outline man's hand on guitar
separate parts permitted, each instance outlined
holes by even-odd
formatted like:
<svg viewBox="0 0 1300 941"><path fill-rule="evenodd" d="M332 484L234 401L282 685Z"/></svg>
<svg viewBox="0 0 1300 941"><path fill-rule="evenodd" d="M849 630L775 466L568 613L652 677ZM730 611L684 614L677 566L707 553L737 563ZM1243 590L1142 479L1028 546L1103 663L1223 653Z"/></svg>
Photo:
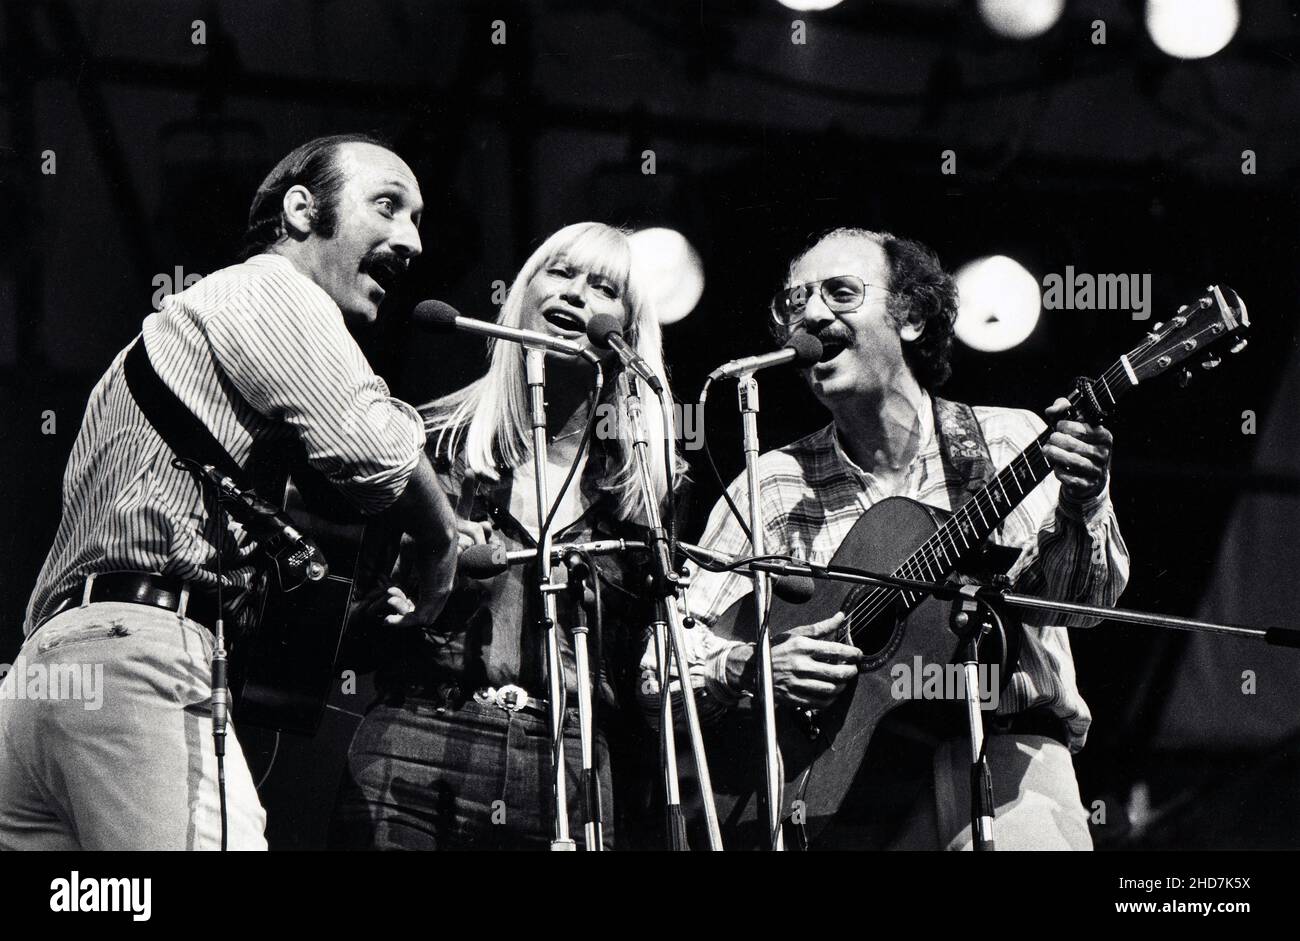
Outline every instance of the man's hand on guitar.
<svg viewBox="0 0 1300 941"><path fill-rule="evenodd" d="M801 707L817 709L828 706L857 674L857 665L862 655L858 648L824 639L835 635L844 621L844 614L840 612L825 620L791 629L772 646L773 680L774 691L777 701ZM741 649L741 656L728 659L728 679L733 688L752 688L753 664L753 646Z"/></svg>
<svg viewBox="0 0 1300 941"><path fill-rule="evenodd" d="M1050 423L1054 421L1054 430L1043 450L1061 484L1062 498L1076 505L1084 504L1101 494L1107 483L1113 440L1111 432L1105 426L1095 426L1076 421L1054 419L1070 409L1070 402L1059 397L1045 413Z"/></svg>

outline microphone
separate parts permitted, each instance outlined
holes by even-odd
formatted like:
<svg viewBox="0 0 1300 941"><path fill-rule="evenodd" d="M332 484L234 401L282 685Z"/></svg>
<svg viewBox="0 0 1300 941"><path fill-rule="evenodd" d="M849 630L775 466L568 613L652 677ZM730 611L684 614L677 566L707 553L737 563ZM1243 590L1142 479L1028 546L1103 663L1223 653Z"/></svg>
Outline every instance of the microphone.
<svg viewBox="0 0 1300 941"><path fill-rule="evenodd" d="M632 369L658 396L663 397L663 384L642 357L623 338L620 325L616 318L608 314L595 314L587 324L586 331L589 341L595 346L602 349L613 349L627 367Z"/></svg>
<svg viewBox="0 0 1300 941"><path fill-rule="evenodd" d="M506 551L501 545L488 543L469 546L459 554L458 573L474 579L487 579L503 572L511 565L523 563L537 557L537 549L533 548ZM644 542L617 539L609 539L590 542L551 546L552 561L558 561L570 552L577 550L596 555L632 550L643 550L647 548Z"/></svg>
<svg viewBox="0 0 1300 941"><path fill-rule="evenodd" d="M493 543L470 545L459 553L457 573L475 579L485 579L493 577L508 568L510 563L507 552L503 546Z"/></svg>
<svg viewBox="0 0 1300 941"><path fill-rule="evenodd" d="M770 584L775 595L788 603L800 605L810 600L816 590L814 580L805 575L771 575ZM715 566L730 566L739 558L723 554L694 544L682 542L678 544L690 554L696 556ZM735 570L742 574L753 574L745 566Z"/></svg>
<svg viewBox="0 0 1300 941"><path fill-rule="evenodd" d="M771 583L774 594L788 603L799 605L803 604L812 598L815 590L814 580L809 577L801 575L781 575L773 578Z"/></svg>
<svg viewBox="0 0 1300 941"><path fill-rule="evenodd" d="M818 362L823 354L823 345L817 338L805 333L795 333L782 349L766 354L751 356L733 360L711 372L708 377L709 382L732 377L791 362L800 367L808 366Z"/></svg>
<svg viewBox="0 0 1300 941"><path fill-rule="evenodd" d="M582 356L597 366L599 362L594 353L573 341L536 331L504 326L493 322L464 317L454 308L443 302L435 300L424 300L414 308L412 319L422 326L438 329L454 329L502 340L518 343L528 347L540 348L572 356Z"/></svg>
<svg viewBox="0 0 1300 941"><path fill-rule="evenodd" d="M309 581L321 581L328 573L328 563L315 541L299 530L282 511L250 490L244 490L212 465L204 464L199 466L204 477L217 488L230 516L242 524L273 563L282 588L289 592Z"/></svg>

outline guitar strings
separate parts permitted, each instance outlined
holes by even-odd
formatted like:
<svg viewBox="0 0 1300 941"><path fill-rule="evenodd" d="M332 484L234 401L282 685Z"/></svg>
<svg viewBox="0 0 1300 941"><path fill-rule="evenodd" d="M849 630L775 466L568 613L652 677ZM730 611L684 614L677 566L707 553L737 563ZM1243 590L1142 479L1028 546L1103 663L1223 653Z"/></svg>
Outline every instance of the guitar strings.
<svg viewBox="0 0 1300 941"><path fill-rule="evenodd" d="M953 523L963 511L970 518L968 508L972 502L983 517L979 499L991 490L991 483L961 507L922 544L893 574L905 577L927 574L923 571L939 560L938 551L947 557L947 550L942 546L944 531L951 526L961 533L961 525ZM899 589L877 587L867 594L847 613L841 639L851 644L854 618L868 624L883 611L894 604L899 595L921 597L918 593ZM1125 376L1124 360L1128 359L1131 367L1135 360L1139 367L1145 365L1141 358L1162 338L1150 332L1144 341L1119 360L1103 374L1100 380L1113 406L1117 401L1112 391L1112 384ZM1019 460L1031 469L1029 454L1034 445L1038 445L1038 457L1042 457L1043 438L1050 437L1050 427L1034 443L1019 454L993 480L1002 488L1004 497L1010 502L1010 498L1001 482L1002 475L1008 470L1013 469ZM1193 349L1199 348L1201 336L1209 334L1212 342L1218 338L1211 325L1193 333ZM1033 490L1025 491L1013 472L1012 476L1021 492L1021 499L1012 506L1007 515ZM957 555L956 541L949 532L948 539ZM962 533L962 541L968 551L971 547ZM931 551L932 545L937 539L937 552ZM996 509L991 500L990 510ZM952 565L945 559L944 565Z"/></svg>
<svg viewBox="0 0 1300 941"><path fill-rule="evenodd" d="M974 523L968 508L973 504L987 527L984 510L996 511L996 501L989 494L994 484L1000 486L1004 498L1011 506L1007 515L1033 490L1024 490L1014 472L1012 477L1021 493L1020 499L1013 503L1000 478L1009 470L1013 470L1018 462L1023 462L1033 472L1030 453L1037 445L1037 456L1045 461L1042 452L1043 437L1050 437L1051 431L1049 427L1043 434L1017 456L986 486L960 507L905 560L893 574L913 578L926 575L929 568L934 567L936 574L943 574L945 569L937 566L943 553L945 568L954 564L947 560L948 551L942 546L945 530L956 529L967 549L971 549L960 524L956 522L963 513ZM852 644L855 618L861 624L869 623L895 603L900 595L911 605L920 594L895 588L876 588L871 590L847 613L841 636L847 643ZM1124 376L1123 364L1117 363L1102 375L1101 380L1112 403L1117 402L1110 386ZM1150 339L1128 355L1135 356L1155 341ZM959 554L954 534L949 532L948 537L955 554ZM988 499L988 507L981 507L981 498ZM909 601L907 595L915 596ZM1041 483L1041 477L1034 485ZM993 519L999 518L994 512Z"/></svg>
<svg viewBox="0 0 1300 941"><path fill-rule="evenodd" d="M894 573L905 577L928 576L927 569L934 568L939 575L944 569L937 566L942 551L945 566L950 565L946 558L948 551L943 546L945 532L955 552L958 552L953 530L960 535L968 551L971 547L959 522L959 516L963 513L973 522L969 507L973 503L987 527L988 519L984 517L984 508L988 509L996 520L996 502L988 495L993 487L992 483L978 493L932 534ZM861 600L847 615L848 637L852 637L852 622L856 619L872 620L902 595L910 604L920 597L917 593L893 588L877 588ZM1010 468L1022 498L1027 494L1014 475L1015 464L1020 460L1032 471L1032 445L1020 453L993 481L1002 488L1004 498L1010 503L1010 498L1001 480L1002 475ZM1110 383L1120 378L1121 370L1113 366L1102 378L1113 404L1115 400L1110 390ZM1044 437L1050 436L1050 430L1033 443L1039 447L1037 456L1041 458L1041 447ZM981 504L981 500L988 500L987 507Z"/></svg>

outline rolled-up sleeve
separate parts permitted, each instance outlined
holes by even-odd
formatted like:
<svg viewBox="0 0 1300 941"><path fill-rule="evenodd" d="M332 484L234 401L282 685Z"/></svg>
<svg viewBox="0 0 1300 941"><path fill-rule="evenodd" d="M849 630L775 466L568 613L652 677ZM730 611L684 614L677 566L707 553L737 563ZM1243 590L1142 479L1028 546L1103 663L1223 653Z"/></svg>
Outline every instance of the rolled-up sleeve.
<svg viewBox="0 0 1300 941"><path fill-rule="evenodd" d="M1130 563L1128 550L1121 535L1107 487L1087 504L1079 507L1061 499L1059 480L1051 473L1008 519L999 542L1021 548L1023 552L1008 574L1018 592L1061 601L1112 607L1118 600L1128 581ZM1026 623L1042 626L1089 627L1099 622L1097 618L1048 612L1026 611L1021 614ZM1022 435L1024 446L1036 438L1047 425L1033 413L1021 412L1026 426Z"/></svg>
<svg viewBox="0 0 1300 941"><path fill-rule="evenodd" d="M204 328L219 366L237 389L257 412L288 425L303 444L308 462L325 476L364 514L375 514L387 508L403 493L425 443L424 425L414 408L392 397L384 380L375 374L346 328L340 311L318 287L288 271L279 276L253 281L204 321Z"/></svg>

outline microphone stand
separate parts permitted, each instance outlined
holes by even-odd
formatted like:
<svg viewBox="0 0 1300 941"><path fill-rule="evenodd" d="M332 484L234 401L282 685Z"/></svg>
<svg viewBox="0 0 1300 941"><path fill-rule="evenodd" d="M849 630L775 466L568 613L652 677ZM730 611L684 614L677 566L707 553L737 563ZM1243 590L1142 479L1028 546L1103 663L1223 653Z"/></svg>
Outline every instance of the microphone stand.
<svg viewBox="0 0 1300 941"><path fill-rule="evenodd" d="M721 833L698 713L685 655L686 643L678 602L680 579L672 567L671 553L661 515L647 455L648 443L640 401L633 379L625 369L620 377L625 393L624 402L633 438L639 477L644 495L654 563L653 590L656 597L656 619L653 624L661 695L660 723L670 839L673 850L687 849L685 820L682 811L677 767L672 702L670 692L670 651L677 668L686 720L703 804L710 850L722 850ZM666 469L672 487L672 466ZM666 402L662 411L667 415Z"/></svg>
<svg viewBox="0 0 1300 941"><path fill-rule="evenodd" d="M781 821L781 788L782 780L781 759L776 733L771 647L766 615L768 603L769 577L766 571L753 566L753 601L756 612L757 635L755 648L757 691L762 718L765 764L765 786L770 848L776 852L784 849ZM743 443L749 504L749 524L752 555L759 556L765 554L764 531L758 470L759 444L757 418L759 410L758 384L753 372L740 375L737 393L743 424Z"/></svg>
<svg viewBox="0 0 1300 941"><path fill-rule="evenodd" d="M221 488L203 472L202 466L187 458L176 458L171 461L173 467L188 471L194 478L203 497L211 502L211 511L216 529L215 555L217 615L213 627L213 653L211 663L211 718L214 752L217 763L217 781L220 829L220 852L228 851L228 811L225 764L230 698L228 678L228 655L224 628L222 542L227 528L224 497ZM188 588L182 592L183 605L188 597Z"/></svg>
<svg viewBox="0 0 1300 941"><path fill-rule="evenodd" d="M588 851L603 851L603 827L600 784L594 762L594 711L588 649L588 627L585 600L587 581L591 581L599 642L600 610L598 575L580 550L574 549L565 556L565 564L569 574L568 589L574 610L574 622L571 628L575 655L579 708L580 738L582 761L580 790L583 800L584 833Z"/></svg>
<svg viewBox="0 0 1300 941"><path fill-rule="evenodd" d="M959 655L964 667L967 714L970 726L972 834L976 851L994 850L992 782L984 750L984 735L978 700L978 641L987 628L985 623L970 624L981 606L993 620L998 620L997 605L1006 604L1025 609L1085 616L1176 630L1183 630L1259 640L1270 645L1300 649L1300 628L1274 626L1265 628L1210 622L1133 610L1050 600L1012 592L1003 587L940 583L870 572L845 566L817 565L805 562L754 560L744 563L758 581L759 573L800 576L841 581L857 585L926 594L936 598L959 601L952 614L953 629L964 639Z"/></svg>
<svg viewBox="0 0 1300 941"><path fill-rule="evenodd" d="M979 643L992 628L992 619L1000 619L993 605L977 596L978 586L964 585L960 588L961 600L953 604L950 620L953 632L963 640L958 656L963 666L963 696L968 721L971 758L970 772L972 837L975 851L991 851L995 849L994 828L995 806L993 797L992 774L985 750L985 738L981 709L979 683Z"/></svg>
<svg viewBox="0 0 1300 941"><path fill-rule="evenodd" d="M562 657L560 652L558 614L555 592L564 588L552 584L551 541L549 527L544 527L538 549L538 580L543 608L543 623L548 680L549 711L552 740L552 787L555 812L551 850L572 851L577 847L569 832L566 765L564 755L564 710L561 702L565 692ZM542 527L547 518L550 504L547 485L547 426L545 406L545 350L529 347L525 354L526 381L529 394L538 525ZM587 829L588 847L592 847L595 828L589 824ZM579 690L584 686L579 677Z"/></svg>

